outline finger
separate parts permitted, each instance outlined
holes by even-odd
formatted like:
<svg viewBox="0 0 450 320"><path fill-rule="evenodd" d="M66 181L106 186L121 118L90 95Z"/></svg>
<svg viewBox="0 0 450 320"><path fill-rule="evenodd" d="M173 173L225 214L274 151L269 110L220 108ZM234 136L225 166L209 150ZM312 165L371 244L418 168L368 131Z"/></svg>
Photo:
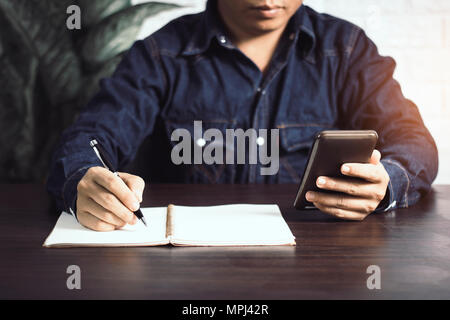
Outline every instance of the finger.
<svg viewBox="0 0 450 320"><path fill-rule="evenodd" d="M96 217L101 220L108 223L120 228L126 226L127 222L119 218L118 216L111 212L106 209L90 198L88 198L85 202L83 207L85 211Z"/></svg>
<svg viewBox="0 0 450 320"><path fill-rule="evenodd" d="M331 194L319 192L315 192L309 191L306 195L306 199L310 202L314 203L318 203L324 206L338 208L368 214L374 211L377 206L376 201L371 200L357 197L350 196L342 194Z"/></svg>
<svg viewBox="0 0 450 320"><path fill-rule="evenodd" d="M341 219L349 220L360 221L364 220L367 215L367 214L360 213L338 208L325 206L319 203L314 203L314 204L320 211L333 216L337 217Z"/></svg>
<svg viewBox="0 0 450 320"><path fill-rule="evenodd" d="M103 187L94 183L90 187L89 193L88 194L90 198L102 207L111 212L117 216L122 220L128 223L132 224L133 219L134 215L132 211L128 208L113 194L107 190Z"/></svg>
<svg viewBox="0 0 450 320"><path fill-rule="evenodd" d="M143 179L142 178L138 176L120 172L119 175L128 187L136 196L139 202L142 202L143 196L143 192L145 187L145 183Z"/></svg>
<svg viewBox="0 0 450 320"><path fill-rule="evenodd" d="M101 220L87 212L83 211L81 211L77 213L77 215L78 221L84 226L92 230L97 231L106 232L115 230L116 228L115 226Z"/></svg>
<svg viewBox="0 0 450 320"><path fill-rule="evenodd" d="M370 163L366 164L362 163L347 163L341 166L341 171L343 175L360 178L366 180L370 182L377 183L382 182L383 178L384 177L379 165L375 165Z"/></svg>
<svg viewBox="0 0 450 320"><path fill-rule="evenodd" d="M134 212L138 210L140 206L138 201L136 197L132 191L128 188L124 181L115 175L111 172L105 169L101 173L94 176L94 181L103 187L114 195L130 210Z"/></svg>
<svg viewBox="0 0 450 320"><path fill-rule="evenodd" d="M374 184L363 181L359 179L345 178L340 178L328 177L320 176L316 181L317 187L324 190L328 190L340 192L355 196L367 198L373 198L374 192Z"/></svg>
<svg viewBox="0 0 450 320"><path fill-rule="evenodd" d="M375 149L373 152L371 157L369 163L376 165L380 162L381 157L381 153L377 150Z"/></svg>

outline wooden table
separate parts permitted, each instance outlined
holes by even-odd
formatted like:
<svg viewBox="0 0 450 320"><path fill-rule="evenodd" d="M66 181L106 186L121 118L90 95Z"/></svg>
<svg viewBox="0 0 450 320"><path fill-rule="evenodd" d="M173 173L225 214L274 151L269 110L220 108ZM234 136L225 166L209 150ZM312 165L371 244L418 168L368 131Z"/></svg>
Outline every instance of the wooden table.
<svg viewBox="0 0 450 320"><path fill-rule="evenodd" d="M297 247L253 247L205 248L183 247L99 248L44 249L41 245L56 221L57 215L42 185L0 185L0 298L65 299L81 298L120 299L316 299L450 298L450 186L434 186L433 191L416 206L391 212L371 215L364 222L349 222L339 221L319 212L298 212L292 206L297 186L293 185L151 185L145 190L144 206L165 206L171 203L183 205L210 205L232 203L277 203L297 239ZM68 265L78 265L81 269L81 290L68 290L66 286ZM366 283L369 274L365 272L369 265L378 265L381 271L381 290L368 290Z"/></svg>

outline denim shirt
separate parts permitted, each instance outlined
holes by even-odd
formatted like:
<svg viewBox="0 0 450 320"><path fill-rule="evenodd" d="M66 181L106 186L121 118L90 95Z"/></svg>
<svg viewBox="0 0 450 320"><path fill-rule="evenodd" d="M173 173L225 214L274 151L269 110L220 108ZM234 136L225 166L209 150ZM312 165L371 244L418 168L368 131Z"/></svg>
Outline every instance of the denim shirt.
<svg viewBox="0 0 450 320"><path fill-rule="evenodd" d="M65 131L54 155L47 186L61 210L74 211L77 192L77 184L91 166L102 166L88 143L93 137L102 143L116 169L125 170L138 153L146 155L137 167L146 172L144 176L150 183L162 182L195 183L299 183L315 136L320 131L330 129L360 130L369 129L377 131L379 138L377 149L381 151L383 164L390 177L390 181L383 207L389 209L412 205L429 190L438 168L437 151L433 138L425 127L416 105L403 96L399 85L393 78L395 63L392 58L380 56L375 45L360 28L346 21L324 14L320 14L303 4L290 20L265 74L230 41L217 11L216 1L210 0L204 12L178 18L144 40L136 42L126 54L112 77L100 81L101 89L81 113L75 123ZM260 175L260 164L190 164L174 165L170 158L171 150L177 142L171 141L171 133L178 128L188 129L194 137L193 127L196 120L202 122L203 129L216 128L225 133L225 129L279 129L279 140L269 142L278 144L280 155L279 172L275 175Z"/></svg>

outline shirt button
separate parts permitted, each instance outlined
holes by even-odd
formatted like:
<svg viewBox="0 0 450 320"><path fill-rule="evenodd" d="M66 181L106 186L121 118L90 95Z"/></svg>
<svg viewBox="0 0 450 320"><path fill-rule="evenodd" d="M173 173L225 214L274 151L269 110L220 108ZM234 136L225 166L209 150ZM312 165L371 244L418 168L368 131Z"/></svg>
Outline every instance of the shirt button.
<svg viewBox="0 0 450 320"><path fill-rule="evenodd" d="M291 33L289 37L289 38L291 41L295 39L295 33Z"/></svg>
<svg viewBox="0 0 450 320"><path fill-rule="evenodd" d="M205 139L201 138L197 140L196 143L199 147L203 147L207 144L206 143Z"/></svg>
<svg viewBox="0 0 450 320"><path fill-rule="evenodd" d="M263 137L259 137L256 139L256 143L260 146L263 146L265 143L265 139Z"/></svg>
<svg viewBox="0 0 450 320"><path fill-rule="evenodd" d="M225 37L225 35L224 37L223 35L219 37L219 39L220 43L225 44L227 43L227 41Z"/></svg>

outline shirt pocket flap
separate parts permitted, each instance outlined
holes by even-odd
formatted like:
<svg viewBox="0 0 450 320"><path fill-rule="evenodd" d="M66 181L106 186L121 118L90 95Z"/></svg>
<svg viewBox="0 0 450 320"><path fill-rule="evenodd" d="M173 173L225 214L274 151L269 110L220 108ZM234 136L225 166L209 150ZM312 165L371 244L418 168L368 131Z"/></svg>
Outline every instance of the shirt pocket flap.
<svg viewBox="0 0 450 320"><path fill-rule="evenodd" d="M220 131L224 140L225 137L226 129L236 129L236 120L232 119L231 120L225 119L214 119L212 120L201 120L181 121L165 120L165 126L168 137L170 138L175 130L180 129L187 130L191 136L192 142L197 143L200 141L194 141L195 135L195 130L197 125L197 127L200 140L203 140L203 136L207 130L211 129ZM173 145L177 144L178 142L171 141ZM219 141L214 141L214 143L219 143Z"/></svg>
<svg viewBox="0 0 450 320"><path fill-rule="evenodd" d="M276 127L280 130L280 140L281 148L288 152L294 152L303 149L311 147L317 134L325 130L330 130L334 129L332 125L328 124L281 124Z"/></svg>

